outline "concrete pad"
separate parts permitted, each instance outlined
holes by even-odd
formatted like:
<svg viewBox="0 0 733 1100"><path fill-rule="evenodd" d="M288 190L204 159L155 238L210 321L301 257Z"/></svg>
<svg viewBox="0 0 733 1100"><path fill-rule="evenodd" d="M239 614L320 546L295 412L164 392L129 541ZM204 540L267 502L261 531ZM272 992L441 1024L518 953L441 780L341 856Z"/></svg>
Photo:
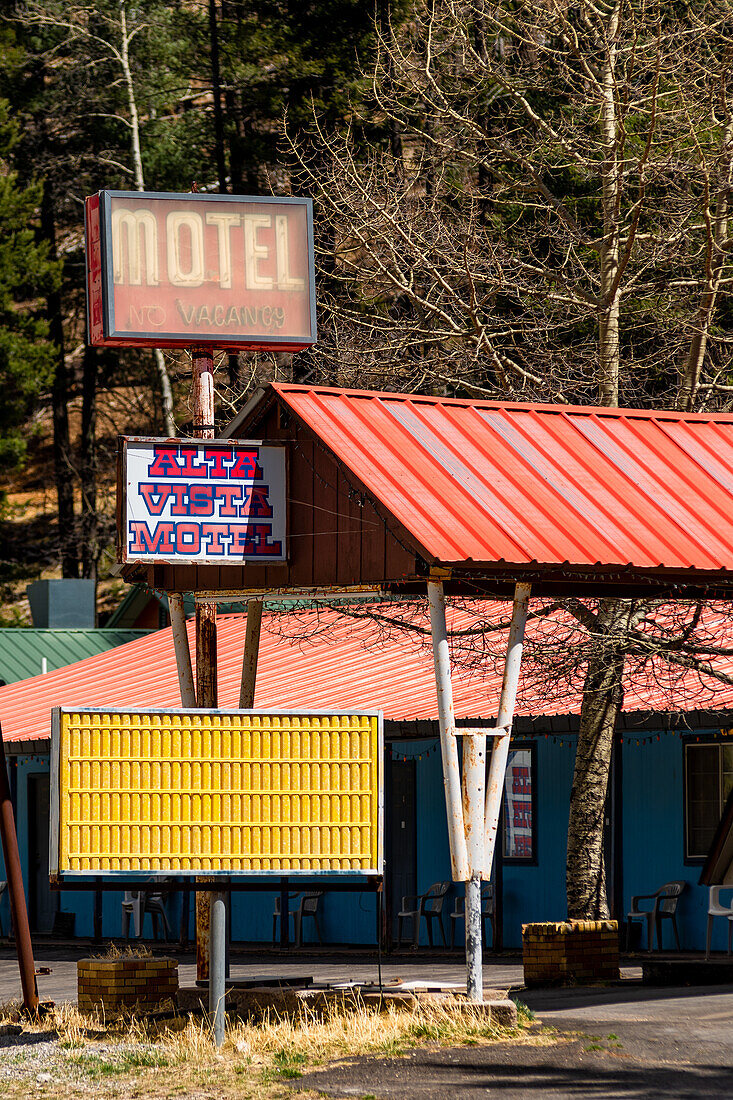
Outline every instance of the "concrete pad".
<svg viewBox="0 0 733 1100"><path fill-rule="evenodd" d="M489 1017L500 1026L514 1026L518 1017L515 1003L498 991L490 990L481 1005L468 1002L465 995L452 990L390 988L380 991L372 987L346 986L327 988L277 988L271 986L228 986L226 990L226 1010L230 1015L258 1021L268 1015L278 1016L321 1015L335 1008L352 1011L365 1007L384 1012L391 1007L412 1009L420 1005L438 1005L448 1010L478 1012ZM182 1012L208 1012L208 990L199 986L180 987L178 994L178 1005Z"/></svg>

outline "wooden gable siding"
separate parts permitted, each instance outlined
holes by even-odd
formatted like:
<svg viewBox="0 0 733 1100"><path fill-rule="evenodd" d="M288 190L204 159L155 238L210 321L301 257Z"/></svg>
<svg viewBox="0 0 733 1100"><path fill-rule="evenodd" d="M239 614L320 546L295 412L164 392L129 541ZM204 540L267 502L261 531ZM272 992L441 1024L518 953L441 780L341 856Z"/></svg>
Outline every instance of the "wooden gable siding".
<svg viewBox="0 0 733 1100"><path fill-rule="evenodd" d="M266 408L262 420L248 426L247 437L273 441L288 440L288 562L264 566L249 564L241 566L190 566L156 565L144 571L149 586L167 591L204 591L270 588L370 585L425 576L415 552L409 548L408 535L377 509L378 505L341 468L327 449L306 429L288 417L281 423L277 402Z"/></svg>

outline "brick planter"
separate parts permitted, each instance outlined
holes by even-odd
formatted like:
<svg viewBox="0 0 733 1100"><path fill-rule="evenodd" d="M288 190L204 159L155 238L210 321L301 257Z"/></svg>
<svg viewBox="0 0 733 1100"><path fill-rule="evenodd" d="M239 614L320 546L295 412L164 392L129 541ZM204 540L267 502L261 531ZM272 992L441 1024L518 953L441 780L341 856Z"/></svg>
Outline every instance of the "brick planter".
<svg viewBox="0 0 733 1100"><path fill-rule="evenodd" d="M172 959L160 959L141 957L114 959L91 959L79 960L77 964L78 992L78 1007L81 1012L101 1011L107 1016L138 1010L146 1011L157 1008L166 1002L176 999L178 990L178 963Z"/></svg>
<svg viewBox="0 0 733 1100"><path fill-rule="evenodd" d="M565 922L528 924L522 926L524 977L526 987L549 985L571 985L619 979L618 922L609 920L595 921L582 921L570 920Z"/></svg>

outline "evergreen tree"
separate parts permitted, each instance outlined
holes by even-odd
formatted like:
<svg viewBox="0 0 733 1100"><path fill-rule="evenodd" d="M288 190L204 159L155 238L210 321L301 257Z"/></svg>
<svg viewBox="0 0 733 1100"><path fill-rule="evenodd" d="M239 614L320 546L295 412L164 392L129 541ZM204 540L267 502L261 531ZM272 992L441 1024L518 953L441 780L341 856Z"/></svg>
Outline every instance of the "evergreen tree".
<svg viewBox="0 0 733 1100"><path fill-rule="evenodd" d="M58 282L58 264L49 259L48 243L39 239L38 220L42 191L39 185L20 186L16 173L9 168L9 158L18 138L17 127L10 119L8 102L0 99L0 386L3 396L0 406L0 468L7 469L19 465L24 459L26 447L22 429L42 390L50 381L53 369L54 349L48 338L49 328L36 299L47 294Z"/></svg>

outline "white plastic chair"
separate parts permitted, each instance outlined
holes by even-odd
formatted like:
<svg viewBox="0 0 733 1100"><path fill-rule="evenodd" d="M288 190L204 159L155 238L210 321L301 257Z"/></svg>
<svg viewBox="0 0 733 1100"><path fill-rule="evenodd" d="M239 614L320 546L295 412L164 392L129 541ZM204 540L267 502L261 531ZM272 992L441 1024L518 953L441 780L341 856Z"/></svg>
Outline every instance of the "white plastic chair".
<svg viewBox="0 0 733 1100"><path fill-rule="evenodd" d="M153 937L157 938L160 922L162 923L166 941L170 940L170 929L164 902L162 894L148 893L144 891L126 891L122 903L122 934L124 938L129 939L129 930L130 920L132 916L134 934L135 938L141 938L143 931L145 913L151 914Z"/></svg>
<svg viewBox="0 0 733 1100"><path fill-rule="evenodd" d="M711 950L712 924L715 917L721 917L728 920L728 953L731 954L731 933L733 929L729 918L733 918L733 896L728 906L723 905L720 900L721 891L733 891L733 886L718 886L709 887L709 896L707 916L706 951L705 959L709 959Z"/></svg>
<svg viewBox="0 0 733 1100"><path fill-rule="evenodd" d="M134 937L141 938L145 905L143 892L137 891L125 891L122 903L122 934L124 938L129 939L130 918L132 917Z"/></svg>

